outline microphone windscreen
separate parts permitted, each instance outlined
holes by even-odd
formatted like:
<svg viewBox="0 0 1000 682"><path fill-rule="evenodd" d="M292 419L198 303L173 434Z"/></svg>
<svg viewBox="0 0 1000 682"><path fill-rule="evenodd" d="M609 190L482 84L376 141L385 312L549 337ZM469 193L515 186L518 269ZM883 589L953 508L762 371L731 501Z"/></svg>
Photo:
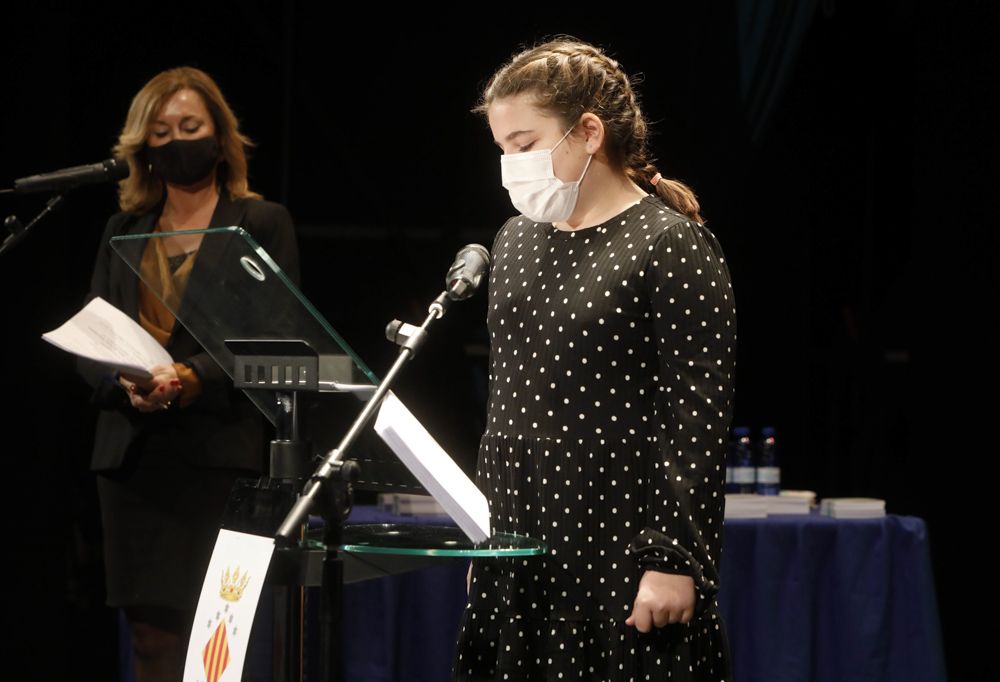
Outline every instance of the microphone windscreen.
<svg viewBox="0 0 1000 682"><path fill-rule="evenodd" d="M127 161L121 159L113 158L102 162L109 177L113 181L119 181L128 177L130 173L130 170Z"/></svg>

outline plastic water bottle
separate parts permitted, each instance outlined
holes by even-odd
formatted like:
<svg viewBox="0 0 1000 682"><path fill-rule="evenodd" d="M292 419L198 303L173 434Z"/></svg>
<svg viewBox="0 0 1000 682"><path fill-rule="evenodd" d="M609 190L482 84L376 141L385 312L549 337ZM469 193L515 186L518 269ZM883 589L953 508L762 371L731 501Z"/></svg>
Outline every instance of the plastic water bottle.
<svg viewBox="0 0 1000 682"><path fill-rule="evenodd" d="M764 427L761 431L761 439L759 444L757 478L757 493L763 495L778 495L780 491L780 469L775 440L775 429L771 427Z"/></svg>
<svg viewBox="0 0 1000 682"><path fill-rule="evenodd" d="M750 434L750 429L746 427L736 427L733 431L735 438L733 448L733 492L745 494L755 493L756 478Z"/></svg>

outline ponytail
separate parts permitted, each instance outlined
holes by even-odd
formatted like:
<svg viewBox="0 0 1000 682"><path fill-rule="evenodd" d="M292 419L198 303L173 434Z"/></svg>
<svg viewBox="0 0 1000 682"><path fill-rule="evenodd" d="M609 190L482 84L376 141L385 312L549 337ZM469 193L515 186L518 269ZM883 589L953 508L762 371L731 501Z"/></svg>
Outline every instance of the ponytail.
<svg viewBox="0 0 1000 682"><path fill-rule="evenodd" d="M671 208L700 223L705 222L700 213L700 205L693 190L685 184L677 180L664 178L660 174L652 164L647 164L640 170L630 169L629 175L640 187L653 186L658 196Z"/></svg>

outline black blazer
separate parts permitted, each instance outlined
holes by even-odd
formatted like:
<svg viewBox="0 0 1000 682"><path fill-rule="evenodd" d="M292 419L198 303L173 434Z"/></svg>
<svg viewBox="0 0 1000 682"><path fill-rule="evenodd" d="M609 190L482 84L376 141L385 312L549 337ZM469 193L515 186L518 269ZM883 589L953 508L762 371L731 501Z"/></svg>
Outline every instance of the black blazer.
<svg viewBox="0 0 1000 682"><path fill-rule="evenodd" d="M200 378L204 392L187 408L144 414L136 411L106 365L84 360L78 361L78 370L94 389L92 400L100 409L91 464L92 470L112 470L133 466L179 466L235 468L258 472L263 468L264 420L243 392L232 388L231 380L178 321L165 348L176 361L189 363ZM255 199L230 200L223 192L212 217L210 227L240 226L248 232L295 282L299 281L298 249L291 217L283 205ZM98 295L138 321L138 277L108 244L115 235L153 233L159 213L159 209L149 214L119 213L110 218L100 244L87 302ZM212 267L219 261L218 241L204 240L189 279L189 288L211 280ZM135 241L136 248L143 248L145 240Z"/></svg>

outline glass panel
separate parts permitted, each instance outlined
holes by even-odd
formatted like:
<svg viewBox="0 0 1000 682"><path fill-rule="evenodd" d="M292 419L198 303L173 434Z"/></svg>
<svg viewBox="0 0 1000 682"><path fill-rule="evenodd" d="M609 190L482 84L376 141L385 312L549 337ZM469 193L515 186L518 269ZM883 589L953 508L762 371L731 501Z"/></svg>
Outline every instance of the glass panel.
<svg viewBox="0 0 1000 682"><path fill-rule="evenodd" d="M320 391L352 391L362 394L379 380L324 317L319 313L260 245L241 227L211 229L117 236L111 239L112 248L166 306L233 380L246 380L249 376L235 376L234 353L227 341L271 341L283 339L302 339L327 362L319 363ZM152 274L143 272L142 261L147 245L193 235L203 235L182 298L178 298L170 288L171 284ZM280 388L281 383L295 381L300 374L291 367L276 367L252 377ZM274 423L277 410L272 392L254 389L244 390L264 414ZM263 348L260 344L244 344L243 349ZM184 249L167 249L180 254Z"/></svg>
<svg viewBox="0 0 1000 682"><path fill-rule="evenodd" d="M499 533L478 544L472 543L457 526L405 524L348 524L343 527L341 550L352 554L384 554L453 557L481 557L528 556L544 554L546 550L545 544L531 537Z"/></svg>

